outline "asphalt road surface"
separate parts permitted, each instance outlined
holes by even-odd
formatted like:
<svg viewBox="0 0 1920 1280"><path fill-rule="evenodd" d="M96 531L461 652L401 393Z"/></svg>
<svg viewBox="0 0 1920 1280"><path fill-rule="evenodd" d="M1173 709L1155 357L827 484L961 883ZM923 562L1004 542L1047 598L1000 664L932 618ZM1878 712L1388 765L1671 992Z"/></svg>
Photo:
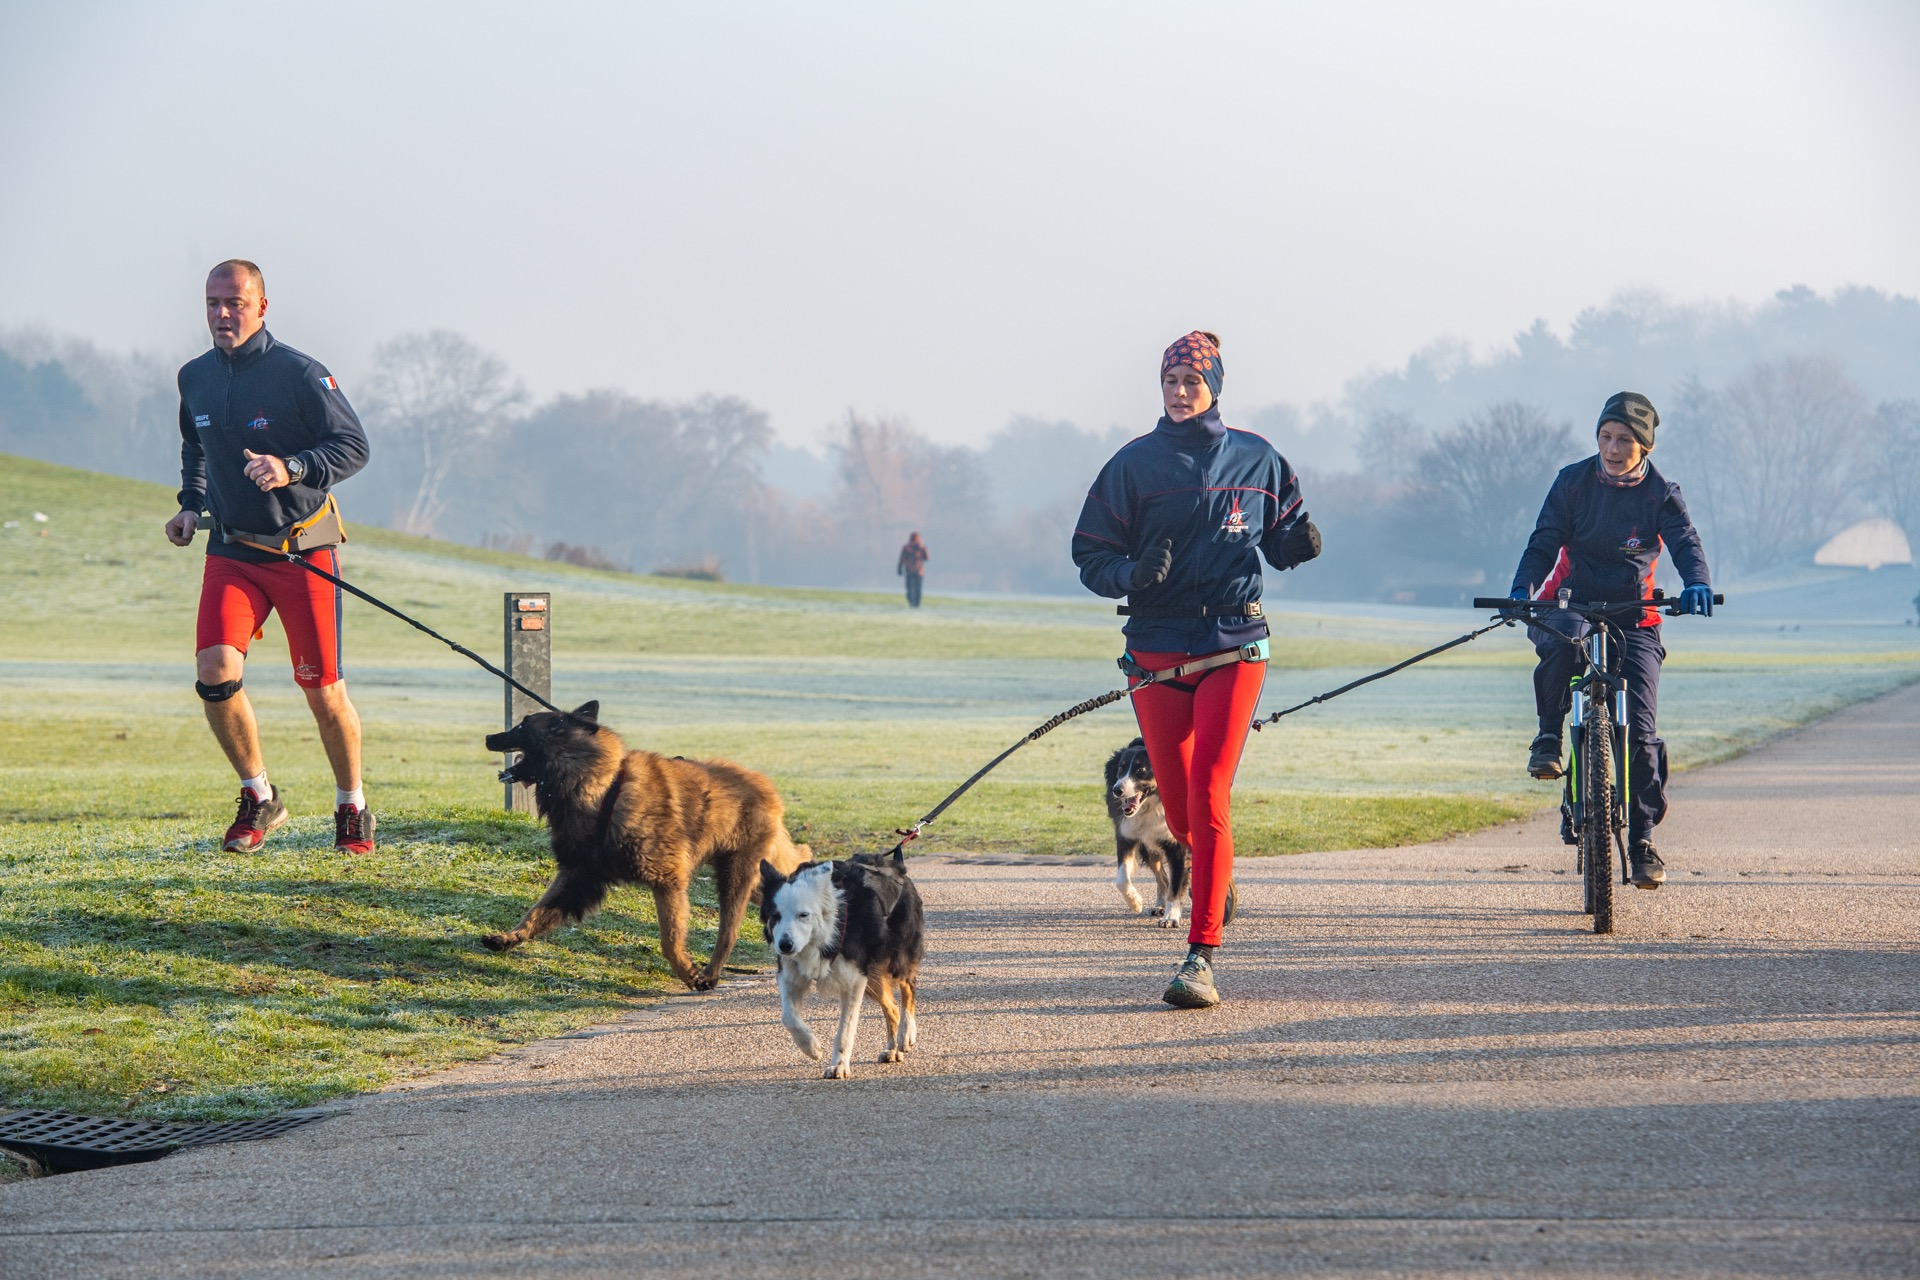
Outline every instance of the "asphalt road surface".
<svg viewBox="0 0 1920 1280"><path fill-rule="evenodd" d="M1242 911L1216 969L1227 1002L1213 1011L1175 1012L1157 1000L1184 940L1122 911L1107 864L927 857L913 863L931 921L919 1051L907 1064L880 1066L878 1011L866 1016L853 1080L823 1081L780 1029L771 976L736 978L715 994L674 998L613 1024L346 1103L340 1115L276 1140L186 1151L162 1162L0 1186L0 1276L686 1276L1721 1275L1920 1275L1920 685L1679 779L1660 839L1671 877L1660 892L1622 890L1615 936L1589 933L1570 859L1546 817L1433 846L1241 861Z"/></svg>

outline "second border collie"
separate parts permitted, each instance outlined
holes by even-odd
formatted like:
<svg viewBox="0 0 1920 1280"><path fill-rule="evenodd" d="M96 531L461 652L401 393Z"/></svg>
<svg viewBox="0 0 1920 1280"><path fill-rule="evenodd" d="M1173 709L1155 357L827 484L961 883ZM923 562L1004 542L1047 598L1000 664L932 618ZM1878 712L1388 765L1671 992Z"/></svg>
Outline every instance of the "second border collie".
<svg viewBox="0 0 1920 1280"><path fill-rule="evenodd" d="M840 1002L839 1022L825 1078L847 1079L864 995L872 995L879 1004L887 1025L887 1042L878 1060L883 1063L900 1062L916 1042L915 984L925 948L922 899L905 869L903 856L861 856L847 862L811 862L786 875L770 862L761 866L760 910L765 938L776 954L783 1023L802 1052L816 1061L822 1056L819 1043L799 1008L814 986Z"/></svg>
<svg viewBox="0 0 1920 1280"><path fill-rule="evenodd" d="M1114 826L1117 864L1115 882L1124 900L1136 915L1146 909L1142 895L1134 888L1133 875L1138 864L1145 863L1154 876L1158 896L1150 912L1161 927L1176 928L1181 920L1181 905L1188 888L1190 850L1173 836L1168 827L1144 740L1138 737L1111 755L1105 768L1107 809Z"/></svg>

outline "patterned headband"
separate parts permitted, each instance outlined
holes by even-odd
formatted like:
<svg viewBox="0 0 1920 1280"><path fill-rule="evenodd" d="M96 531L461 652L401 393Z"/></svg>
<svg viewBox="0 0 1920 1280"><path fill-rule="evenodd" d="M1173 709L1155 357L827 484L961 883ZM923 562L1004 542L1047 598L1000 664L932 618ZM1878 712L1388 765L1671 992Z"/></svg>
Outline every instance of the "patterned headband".
<svg viewBox="0 0 1920 1280"><path fill-rule="evenodd" d="M1200 331L1195 331L1186 335L1167 348L1163 355L1161 375L1182 364L1193 368L1202 376L1214 398L1218 399L1223 381L1224 368L1218 344L1210 335Z"/></svg>

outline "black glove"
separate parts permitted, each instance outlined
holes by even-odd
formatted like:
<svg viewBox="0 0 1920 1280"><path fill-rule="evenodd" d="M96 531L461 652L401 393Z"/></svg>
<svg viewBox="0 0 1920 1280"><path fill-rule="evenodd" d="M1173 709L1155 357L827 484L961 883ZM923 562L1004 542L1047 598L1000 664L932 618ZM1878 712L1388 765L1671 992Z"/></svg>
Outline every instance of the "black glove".
<svg viewBox="0 0 1920 1280"><path fill-rule="evenodd" d="M1531 594L1525 587L1512 589L1509 598L1516 601L1526 601L1531 599ZM1500 610L1500 616L1503 620L1512 621L1517 621L1521 619L1521 611L1509 609Z"/></svg>
<svg viewBox="0 0 1920 1280"><path fill-rule="evenodd" d="M1288 531L1283 540L1282 555L1288 562L1288 567L1294 567L1318 557L1322 550L1322 539L1320 533L1307 514L1303 512L1301 518Z"/></svg>
<svg viewBox="0 0 1920 1280"><path fill-rule="evenodd" d="M1170 571L1172 562L1172 540L1163 540L1157 547L1148 551L1133 565L1129 586L1131 591L1137 591L1160 583L1166 579Z"/></svg>

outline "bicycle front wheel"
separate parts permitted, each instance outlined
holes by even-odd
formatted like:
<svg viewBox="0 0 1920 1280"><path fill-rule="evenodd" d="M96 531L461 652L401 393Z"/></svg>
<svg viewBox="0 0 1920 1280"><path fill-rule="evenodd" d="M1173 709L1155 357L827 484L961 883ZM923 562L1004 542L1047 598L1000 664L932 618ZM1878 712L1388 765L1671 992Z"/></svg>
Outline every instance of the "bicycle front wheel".
<svg viewBox="0 0 1920 1280"><path fill-rule="evenodd" d="M1593 917L1593 931L1601 935L1613 932L1613 851L1612 828L1614 801L1613 728L1606 697L1585 697L1583 738L1585 749L1580 763L1580 789L1583 801L1582 822L1579 834L1588 909Z"/></svg>

